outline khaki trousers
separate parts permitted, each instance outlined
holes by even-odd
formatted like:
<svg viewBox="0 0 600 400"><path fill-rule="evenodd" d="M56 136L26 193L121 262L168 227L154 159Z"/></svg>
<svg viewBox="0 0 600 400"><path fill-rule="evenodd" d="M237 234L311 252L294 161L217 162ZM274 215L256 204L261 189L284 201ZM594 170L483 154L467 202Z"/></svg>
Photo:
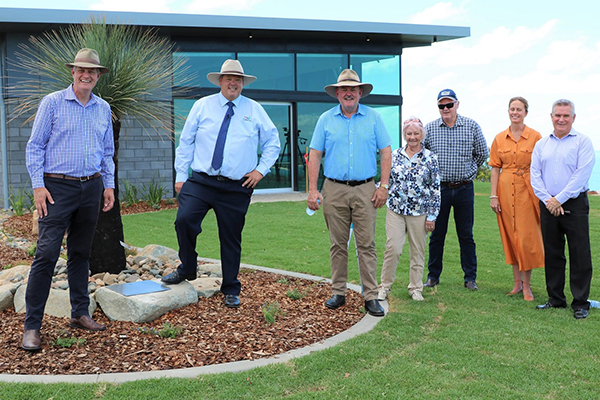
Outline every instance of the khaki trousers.
<svg viewBox="0 0 600 400"><path fill-rule="evenodd" d="M377 210L371 201L376 189L373 181L353 187L344 184L336 183L326 179L322 188L323 204L323 213L330 235L331 244L330 253L332 278L332 295L345 295L348 275L348 244L350 227L352 223L358 255L359 272L365 300L377 299L377 281L376 277L377 265L377 253L374 240Z"/></svg>
<svg viewBox="0 0 600 400"><path fill-rule="evenodd" d="M388 208L386 215L386 230L387 238L384 259L381 274L381 284L384 288L389 290L395 279L399 258L402 252L407 236L408 236L410 257L410 267L408 291L411 296L414 291L421 292L423 287L422 281L424 268L424 253L427 233L425 227L426 219L426 215L418 216L409 216L398 214Z"/></svg>

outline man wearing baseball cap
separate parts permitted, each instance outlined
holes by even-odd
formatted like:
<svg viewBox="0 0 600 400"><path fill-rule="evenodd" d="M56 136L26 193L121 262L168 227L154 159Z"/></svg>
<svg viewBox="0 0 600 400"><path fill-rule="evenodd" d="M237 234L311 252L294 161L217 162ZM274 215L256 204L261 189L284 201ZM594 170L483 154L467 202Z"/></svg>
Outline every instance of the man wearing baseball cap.
<svg viewBox="0 0 600 400"><path fill-rule="evenodd" d="M479 290L476 284L477 268L476 246L473 237L474 207L474 194L473 183L478 169L487 159L489 152L485 138L479 125L473 120L458 114L459 101L455 92L451 89L444 89L437 95L437 105L441 117L427 124L426 129L425 147L437 155L440 169L441 187L441 207L429 245L428 278L424 285L426 287L433 287L439 283L442 267L444 245L451 207L453 208L457 235L459 240L462 268L464 272L464 286L471 290Z"/></svg>
<svg viewBox="0 0 600 400"><path fill-rule="evenodd" d="M241 64L238 60L225 60L219 72L208 73L207 78L212 84L220 87L220 92L200 99L193 105L182 131L175 161L176 178L175 189L179 195L179 207L175 223L181 263L176 271L162 278L166 284L178 284L185 280L194 280L197 276L197 258L196 245L197 237L202 231L201 224L208 211L213 208L216 216L220 239L222 272L221 291L224 295L224 307L235 308L240 306L241 283L237 278L240 266L242 232L253 189L270 170L279 155L280 143L278 131L261 105L241 94L243 88L256 80L255 76L245 74ZM259 161L257 151L259 143L262 153Z"/></svg>
<svg viewBox="0 0 600 400"><path fill-rule="evenodd" d="M67 270L71 307L70 327L94 331L104 330L105 326L94 322L89 315L88 277L92 243L100 207L105 212L110 210L114 203L114 146L110 104L91 93L102 73L108 73L108 69L100 64L98 53L92 49L84 48L78 52L73 63L65 63L71 69L73 84L63 90L46 95L40 102L26 149L26 163L32 182L35 206L39 217L39 233L35 258L32 264L26 291L26 311L22 349L35 352L41 348L40 328L52 281L52 277L64 235L67 230Z"/></svg>

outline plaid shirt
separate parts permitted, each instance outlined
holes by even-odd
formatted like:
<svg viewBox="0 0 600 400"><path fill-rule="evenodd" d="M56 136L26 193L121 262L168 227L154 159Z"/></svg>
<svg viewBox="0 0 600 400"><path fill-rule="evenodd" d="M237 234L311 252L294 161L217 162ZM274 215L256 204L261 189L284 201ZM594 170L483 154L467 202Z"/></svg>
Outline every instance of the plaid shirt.
<svg viewBox="0 0 600 400"><path fill-rule="evenodd" d="M489 155L489 152L485 138L479 125L472 119L458 115L456 122L450 129L440 118L430 122L425 127L427 134L424 143L426 148L437 154L440 171L441 182L451 182L472 181L476 176L478 167L484 163Z"/></svg>
<svg viewBox="0 0 600 400"><path fill-rule="evenodd" d="M91 98L85 106L80 103L74 93L71 85L66 89L48 95L41 100L32 129L31 136L26 147L26 165L31 178L33 188L44 187L44 173L63 174L76 177L91 176L97 172L101 172L105 188L114 188L114 174L115 166L113 161L114 147L111 113L110 107L107 102L92 93Z"/></svg>

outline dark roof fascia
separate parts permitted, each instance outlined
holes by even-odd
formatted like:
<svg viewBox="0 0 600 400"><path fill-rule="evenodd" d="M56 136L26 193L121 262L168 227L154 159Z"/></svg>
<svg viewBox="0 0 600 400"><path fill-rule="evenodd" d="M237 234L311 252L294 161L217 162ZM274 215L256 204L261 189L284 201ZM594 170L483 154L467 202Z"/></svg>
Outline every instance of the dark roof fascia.
<svg viewBox="0 0 600 400"><path fill-rule="evenodd" d="M247 37L251 35L259 39L287 39L352 40L397 43L404 47L428 46L433 43L462 38L470 36L470 28L466 27L350 21L253 17L159 13L117 12L103 11L37 9L17 8L0 8L0 32L42 31L87 21L92 17L103 18L112 23L122 23L159 28L162 34L181 37L194 36L201 32L209 32L224 37Z"/></svg>

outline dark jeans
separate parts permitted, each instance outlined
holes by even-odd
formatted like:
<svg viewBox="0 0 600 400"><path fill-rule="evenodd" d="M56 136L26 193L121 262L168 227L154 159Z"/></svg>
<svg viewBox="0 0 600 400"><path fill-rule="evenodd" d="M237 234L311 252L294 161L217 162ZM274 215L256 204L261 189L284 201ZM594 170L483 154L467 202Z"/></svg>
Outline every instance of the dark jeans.
<svg viewBox="0 0 600 400"><path fill-rule="evenodd" d="M221 293L236 295L240 294L241 284L237 277L240 265L242 232L245 222L245 216L247 212L253 190L242 186L243 180L237 181L221 181L203 174L193 172L192 176L183 185L178 197L179 207L175 223L175 227L179 245L179 256L182 263L178 268L179 273L183 275L195 275L197 270L197 254L196 250L197 236L202 232L201 225L204 218L209 210L213 209L216 216L220 242L220 251L223 277L221 288Z"/></svg>
<svg viewBox="0 0 600 400"><path fill-rule="evenodd" d="M454 219L460 247L460 251L461 265L464 272L464 281L476 281L477 273L477 267L476 246L473 237L474 209L474 190L472 182L456 188L441 187L441 205L440 212L436 220L435 229L432 233L429 245L428 278L434 280L439 280L443 267L443 260L444 244L448 226L448 222L451 208L454 207Z"/></svg>
<svg viewBox="0 0 600 400"><path fill-rule="evenodd" d="M546 208L544 203L540 201L540 208L541 226L544 244L545 256L545 273L547 290L549 298L549 303L555 306L566 306L566 299L564 291L566 267L565 246L565 236L568 243L569 257L570 286L573 299L571 305L574 310L581 309L590 309L588 300L592 275L592 267L589 232L589 201L585 191L576 198L566 201L562 206L565 211L565 215L554 217Z"/></svg>
<svg viewBox="0 0 600 400"><path fill-rule="evenodd" d="M102 179L98 178L85 182L52 178L45 178L45 186L53 198L54 204L47 203L48 215L39 219L39 234L35 258L31 267L26 293L26 308L25 329L40 329L45 307L49 294L56 262L60 254L60 250L65 232L67 232L67 270L71 307L71 317L75 318L89 314L89 297L88 293L89 263L93 238L99 214L103 189Z"/></svg>

